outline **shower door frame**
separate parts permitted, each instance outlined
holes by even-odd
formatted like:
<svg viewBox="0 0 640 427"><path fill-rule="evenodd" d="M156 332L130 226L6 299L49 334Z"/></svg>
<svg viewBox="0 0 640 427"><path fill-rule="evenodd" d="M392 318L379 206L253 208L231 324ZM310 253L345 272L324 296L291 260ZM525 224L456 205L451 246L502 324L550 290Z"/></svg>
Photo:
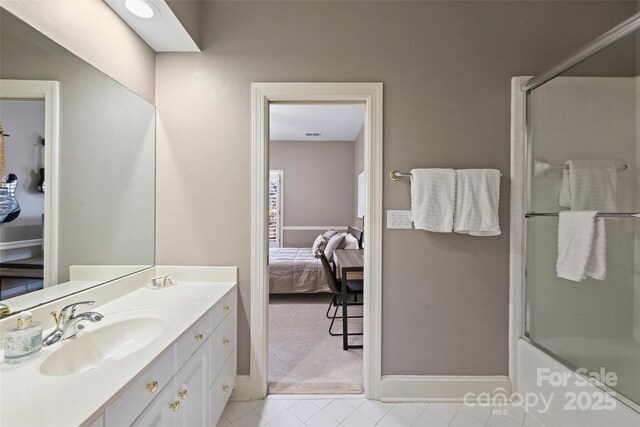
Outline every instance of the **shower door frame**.
<svg viewBox="0 0 640 427"><path fill-rule="evenodd" d="M521 76L512 78L512 114L511 147L512 151L511 172L512 187L511 198L511 226L510 295L510 341L509 374L513 388L517 390L517 342L521 339L583 378L589 380L587 375L576 372L579 367L549 350L530 337L527 328L529 316L527 294L528 284L528 223L525 214L530 212L531 202L532 150L530 102L530 91L552 79L551 78L531 89L527 89L527 83L533 78ZM611 395L617 400L634 411L640 414L640 405L605 384L594 384L594 386Z"/></svg>

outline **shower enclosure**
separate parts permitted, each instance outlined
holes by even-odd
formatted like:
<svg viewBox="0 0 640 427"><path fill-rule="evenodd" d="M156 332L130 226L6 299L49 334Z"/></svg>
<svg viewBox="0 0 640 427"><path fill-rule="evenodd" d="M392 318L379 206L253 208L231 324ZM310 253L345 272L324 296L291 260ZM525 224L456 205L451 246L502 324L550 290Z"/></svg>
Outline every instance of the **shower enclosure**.
<svg viewBox="0 0 640 427"><path fill-rule="evenodd" d="M614 374L617 378L601 388L611 388L622 402L640 413L640 213L640 40L636 35L640 25L640 13L594 41L545 74L527 81L522 88L526 95L526 130L523 192L525 216L523 228L524 299L523 330L525 339L572 370L577 368ZM617 209L602 212L606 230L607 275L605 280L587 279L577 282L556 277L556 262L558 255L558 212L565 209L558 202L568 160L609 160L615 163L617 178Z"/></svg>

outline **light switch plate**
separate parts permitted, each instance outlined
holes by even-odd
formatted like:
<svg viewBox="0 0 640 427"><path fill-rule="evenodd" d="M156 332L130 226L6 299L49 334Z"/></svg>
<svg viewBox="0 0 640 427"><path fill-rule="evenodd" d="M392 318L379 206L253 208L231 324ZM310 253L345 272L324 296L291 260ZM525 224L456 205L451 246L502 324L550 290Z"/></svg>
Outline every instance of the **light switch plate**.
<svg viewBox="0 0 640 427"><path fill-rule="evenodd" d="M387 229L412 229L412 216L410 210L387 210Z"/></svg>

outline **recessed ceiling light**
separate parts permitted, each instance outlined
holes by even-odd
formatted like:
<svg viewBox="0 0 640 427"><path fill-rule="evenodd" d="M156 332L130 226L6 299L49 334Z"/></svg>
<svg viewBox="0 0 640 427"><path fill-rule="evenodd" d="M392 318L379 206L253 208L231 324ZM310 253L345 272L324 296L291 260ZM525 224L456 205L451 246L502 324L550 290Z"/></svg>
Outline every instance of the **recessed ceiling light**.
<svg viewBox="0 0 640 427"><path fill-rule="evenodd" d="M136 16L144 19L148 19L153 18L155 14L160 12L146 0L125 0L125 6L130 12Z"/></svg>

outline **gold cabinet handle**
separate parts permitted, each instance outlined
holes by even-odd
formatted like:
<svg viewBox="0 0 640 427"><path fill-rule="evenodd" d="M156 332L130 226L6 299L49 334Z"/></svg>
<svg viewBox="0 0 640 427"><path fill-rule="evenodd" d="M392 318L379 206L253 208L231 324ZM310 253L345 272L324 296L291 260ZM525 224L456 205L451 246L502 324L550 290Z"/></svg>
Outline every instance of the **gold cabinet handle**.
<svg viewBox="0 0 640 427"><path fill-rule="evenodd" d="M158 386L158 382L156 381L152 381L146 385L146 389L151 393L153 393L156 391L157 391Z"/></svg>
<svg viewBox="0 0 640 427"><path fill-rule="evenodd" d="M230 311L230 307L228 305L224 305L223 308L223 309L225 312L229 312Z"/></svg>
<svg viewBox="0 0 640 427"><path fill-rule="evenodd" d="M203 334L197 334L195 335L195 339L197 342L201 342L203 338Z"/></svg>
<svg viewBox="0 0 640 427"><path fill-rule="evenodd" d="M229 386L225 384L222 388L224 392L228 392L229 390Z"/></svg>
<svg viewBox="0 0 640 427"><path fill-rule="evenodd" d="M187 390L185 389L178 392L178 396L181 400L185 400L187 398L188 394Z"/></svg>
<svg viewBox="0 0 640 427"><path fill-rule="evenodd" d="M230 344L230 340L226 338L224 338L222 342L224 346L225 345L226 346Z"/></svg>
<svg viewBox="0 0 640 427"><path fill-rule="evenodd" d="M175 412L177 412L179 410L180 406L180 401L175 401L169 404L170 408L170 409Z"/></svg>

